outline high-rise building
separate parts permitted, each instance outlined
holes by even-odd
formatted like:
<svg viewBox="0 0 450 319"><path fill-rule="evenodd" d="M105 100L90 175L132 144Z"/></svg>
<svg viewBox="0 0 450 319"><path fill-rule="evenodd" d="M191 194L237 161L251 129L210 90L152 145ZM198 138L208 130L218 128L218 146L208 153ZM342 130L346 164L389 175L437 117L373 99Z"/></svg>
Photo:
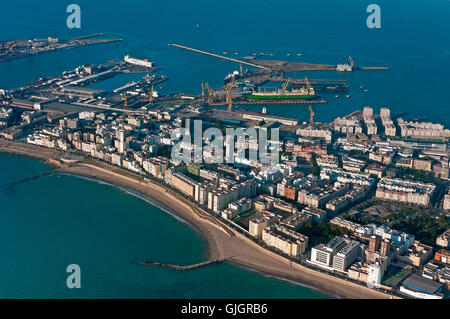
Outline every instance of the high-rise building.
<svg viewBox="0 0 450 319"><path fill-rule="evenodd" d="M123 153L122 154L126 152L127 147L125 139L125 131L122 129L121 128L118 132L119 147L118 148L119 153Z"/></svg>
<svg viewBox="0 0 450 319"><path fill-rule="evenodd" d="M381 256L389 256L390 252L391 245L391 241L388 239L384 239L381 243L380 252Z"/></svg>
<svg viewBox="0 0 450 319"><path fill-rule="evenodd" d="M339 249L333 259L333 269L344 272L351 264L357 260L360 245L357 241L349 240L345 240L344 246Z"/></svg>
<svg viewBox="0 0 450 319"><path fill-rule="evenodd" d="M367 282L369 285L376 286L376 287L381 284L381 280L383 275L383 270L379 263L377 262L368 266L368 275Z"/></svg>
<svg viewBox="0 0 450 319"><path fill-rule="evenodd" d="M325 245L321 244L311 249L311 258L308 262L327 269L340 271L344 272L349 266L357 260L360 255L360 243L356 241L343 237L336 237Z"/></svg>
<svg viewBox="0 0 450 319"><path fill-rule="evenodd" d="M369 238L369 250L370 252L374 252L378 250L379 249L380 241L380 237L375 235L374 235Z"/></svg>

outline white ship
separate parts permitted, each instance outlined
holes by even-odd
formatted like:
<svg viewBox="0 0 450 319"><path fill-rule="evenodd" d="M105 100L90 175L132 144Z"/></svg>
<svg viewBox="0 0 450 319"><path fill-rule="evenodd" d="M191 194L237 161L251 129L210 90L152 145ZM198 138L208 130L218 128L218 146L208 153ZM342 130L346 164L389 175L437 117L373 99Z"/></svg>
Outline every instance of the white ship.
<svg viewBox="0 0 450 319"><path fill-rule="evenodd" d="M130 55L125 55L124 57L124 61L128 63L145 67L149 68L153 67L153 62L149 61L147 58L143 59L139 59L128 56Z"/></svg>

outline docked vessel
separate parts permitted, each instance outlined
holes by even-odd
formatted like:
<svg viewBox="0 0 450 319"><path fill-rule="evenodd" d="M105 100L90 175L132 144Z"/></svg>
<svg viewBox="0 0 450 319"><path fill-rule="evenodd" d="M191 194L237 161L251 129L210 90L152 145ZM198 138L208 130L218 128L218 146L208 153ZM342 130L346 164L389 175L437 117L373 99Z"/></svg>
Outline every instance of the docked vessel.
<svg viewBox="0 0 450 319"><path fill-rule="evenodd" d="M152 68L153 66L153 62L149 61L147 58L143 59L134 58L129 56L130 55L125 55L124 57L124 61L128 63L132 64L149 68Z"/></svg>
<svg viewBox="0 0 450 319"><path fill-rule="evenodd" d="M226 84L230 82L233 77L236 80L241 78L240 72L237 70L234 71L226 76L225 76L224 80L224 84Z"/></svg>
<svg viewBox="0 0 450 319"><path fill-rule="evenodd" d="M268 91L253 92L244 96L245 98L250 99L259 99L257 100L263 99L271 100L294 99L313 99L319 97L315 93L314 88L310 84L307 78L305 78L306 85L298 89L293 88L290 90L287 89L287 87L292 80L288 79L281 88L275 91L267 92Z"/></svg>

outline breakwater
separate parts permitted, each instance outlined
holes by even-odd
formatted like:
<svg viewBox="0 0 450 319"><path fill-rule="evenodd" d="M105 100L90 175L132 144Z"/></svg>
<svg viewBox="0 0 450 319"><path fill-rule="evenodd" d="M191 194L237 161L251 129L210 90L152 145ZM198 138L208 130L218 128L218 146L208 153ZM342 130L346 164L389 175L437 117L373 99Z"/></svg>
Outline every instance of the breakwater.
<svg viewBox="0 0 450 319"><path fill-rule="evenodd" d="M229 257L227 258L214 260L210 260L202 262L195 264L183 266L184 265L177 265L158 262L150 261L139 261L138 263L143 265L158 266L160 267L172 269L180 271L190 270L200 268L208 265L215 264L223 263L228 261L232 258Z"/></svg>

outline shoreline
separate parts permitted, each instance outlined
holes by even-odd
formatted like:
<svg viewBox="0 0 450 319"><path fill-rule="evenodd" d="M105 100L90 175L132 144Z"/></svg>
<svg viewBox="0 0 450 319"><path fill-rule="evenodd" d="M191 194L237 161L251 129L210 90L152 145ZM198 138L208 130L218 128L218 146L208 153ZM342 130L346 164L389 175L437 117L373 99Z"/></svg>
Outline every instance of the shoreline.
<svg viewBox="0 0 450 319"><path fill-rule="evenodd" d="M367 299L392 298L392 296L327 274L304 267L295 263L291 266L286 258L265 249L233 229L233 237L224 229L223 223L211 216L207 220L194 211L192 207L173 195L165 188L151 182L143 181L118 173L119 169L94 160L99 166L83 163L68 167L60 165L61 169L59 173L79 176L91 179L97 182L104 182L125 191L130 190L144 196L143 201L147 197L151 199L148 203L154 206L153 201L170 211L165 213L171 213L181 219L198 232L205 245L206 257L210 259L221 259L232 256L231 264L259 272L263 275L294 283L333 298ZM57 159L54 155L62 155L59 151L42 148L32 145L8 141L10 148L0 147L0 152L20 156L27 152L28 157L44 161L51 166L57 166ZM213 225L212 219L218 224Z"/></svg>
<svg viewBox="0 0 450 319"><path fill-rule="evenodd" d="M64 175L78 178L82 179L99 184L106 185L116 188L130 196L132 196L144 201L152 206L154 206L161 210L163 213L168 214L179 222L186 225L193 231L198 235L203 245L203 249L202 258L206 260L209 258L209 241L195 224L193 224L180 217L179 214L172 209L162 204L153 198L149 196L128 188L95 178L63 171L59 171L54 174Z"/></svg>

